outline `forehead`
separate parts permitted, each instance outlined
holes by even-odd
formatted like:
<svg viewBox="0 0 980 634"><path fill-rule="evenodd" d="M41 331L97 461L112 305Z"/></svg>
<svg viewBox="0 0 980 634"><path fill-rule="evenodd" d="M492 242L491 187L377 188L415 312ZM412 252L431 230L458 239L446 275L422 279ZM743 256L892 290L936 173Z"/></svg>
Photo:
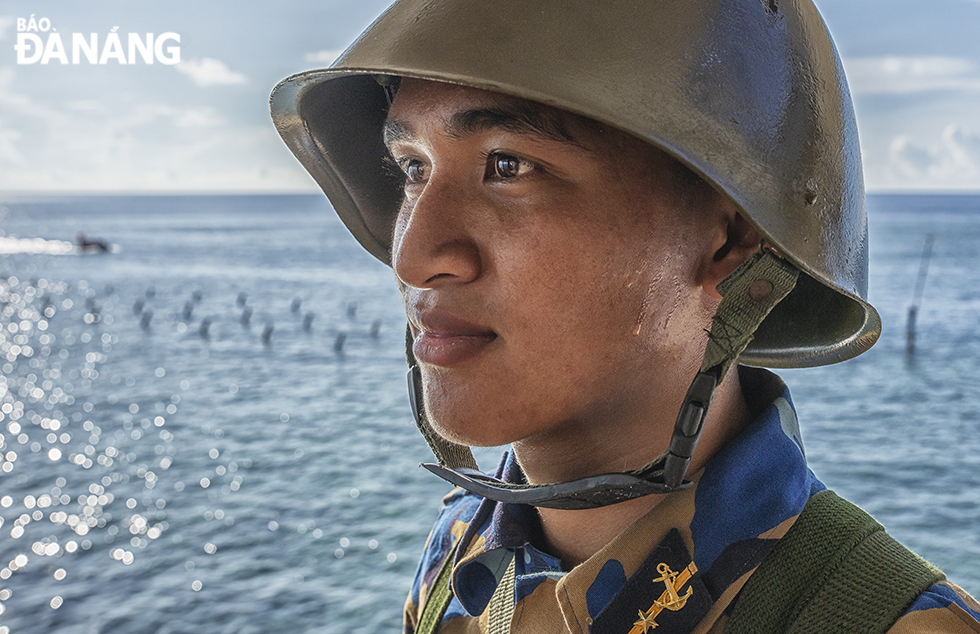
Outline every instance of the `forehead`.
<svg viewBox="0 0 980 634"><path fill-rule="evenodd" d="M407 78L402 81L385 122L384 135L387 145L404 140L414 140L418 135L432 127L452 137L463 137L483 130L499 130L536 137L540 139L580 145L582 140L601 127L598 123L560 110L531 101L490 91L446 83Z"/></svg>
<svg viewBox="0 0 980 634"><path fill-rule="evenodd" d="M396 115L418 108L443 109L456 105L463 106L475 106L508 103L525 102L525 100L491 91L444 82L411 78L406 77L400 80L393 104L389 116Z"/></svg>

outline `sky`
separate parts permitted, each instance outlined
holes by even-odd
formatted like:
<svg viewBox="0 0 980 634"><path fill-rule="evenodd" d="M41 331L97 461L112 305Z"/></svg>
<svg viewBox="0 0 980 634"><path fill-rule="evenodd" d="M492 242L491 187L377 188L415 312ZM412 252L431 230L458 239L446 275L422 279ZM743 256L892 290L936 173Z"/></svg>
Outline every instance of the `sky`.
<svg viewBox="0 0 980 634"><path fill-rule="evenodd" d="M0 2L0 192L316 192L317 187L280 141L268 113L268 94L281 79L300 71L328 66L387 5L388 0L280 0L262 3L198 0L89 0L80 4L46 0ZM868 191L980 191L980 0L816 0L842 55L856 106ZM96 58L106 56L105 64L91 63L80 48L78 64L73 64L72 34L97 35ZM156 52L134 50L134 64L120 64L119 57L129 60L127 34L153 33ZM29 64L35 49L16 51L19 26L36 35L45 46L41 59ZM65 65L49 39L55 29L63 37ZM171 64L173 46L180 47L180 63ZM120 49L110 46L113 31L120 36ZM181 38L164 40L166 32Z"/></svg>

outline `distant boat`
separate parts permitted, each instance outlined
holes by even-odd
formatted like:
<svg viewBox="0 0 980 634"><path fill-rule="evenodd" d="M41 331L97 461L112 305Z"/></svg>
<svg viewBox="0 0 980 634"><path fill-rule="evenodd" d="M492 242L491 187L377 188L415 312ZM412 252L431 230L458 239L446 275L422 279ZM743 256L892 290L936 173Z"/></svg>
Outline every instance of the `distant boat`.
<svg viewBox="0 0 980 634"><path fill-rule="evenodd" d="M87 238L83 232L78 232L76 239L77 246L80 251L86 253L92 253L111 252L112 249L110 244L100 239L93 239Z"/></svg>

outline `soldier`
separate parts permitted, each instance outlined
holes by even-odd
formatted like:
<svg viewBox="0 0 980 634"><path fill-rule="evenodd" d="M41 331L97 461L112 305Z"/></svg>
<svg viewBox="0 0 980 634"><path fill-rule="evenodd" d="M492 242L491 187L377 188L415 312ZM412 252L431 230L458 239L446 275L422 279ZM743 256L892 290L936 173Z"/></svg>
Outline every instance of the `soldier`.
<svg viewBox="0 0 980 634"><path fill-rule="evenodd" d="M879 336L880 318L866 299L868 256L863 181L854 114L839 57L811 0L586 1L580 0L399 0L330 69L289 77L272 94L273 119L288 146L321 186L356 239L394 270L407 312L410 395L417 423L439 462L427 467L459 487L447 496L424 552L406 608L406 632L746 632L980 632L980 606L939 572L896 543L867 514L830 493L808 469L789 392L766 367L804 367L844 361L867 350ZM468 446L511 445L493 476L478 472Z"/></svg>

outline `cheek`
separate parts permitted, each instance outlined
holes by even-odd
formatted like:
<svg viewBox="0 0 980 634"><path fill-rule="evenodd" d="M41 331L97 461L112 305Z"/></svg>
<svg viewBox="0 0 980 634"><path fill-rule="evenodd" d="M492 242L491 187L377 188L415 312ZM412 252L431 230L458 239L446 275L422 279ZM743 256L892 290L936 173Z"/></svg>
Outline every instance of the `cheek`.
<svg viewBox="0 0 980 634"><path fill-rule="evenodd" d="M593 241L591 247L601 247L590 255L584 248L575 258L547 260L540 260L532 267L536 274L510 292L508 301L516 308L512 332L517 333L533 358L532 363L545 373L557 365L564 368L586 365L592 367L634 363L632 356L646 358L661 341L682 298L682 286L667 254L659 253L654 257L622 257L628 251L618 242L600 246Z"/></svg>
<svg viewBox="0 0 980 634"><path fill-rule="evenodd" d="M606 283L610 322L615 323L618 334L628 330L628 342L624 344L643 351L641 356L650 359L666 355L673 358L700 338L702 327L697 299L699 290L695 282L695 271L688 253L676 231L667 231L657 228L652 233L655 237L645 242L635 240L623 246L625 252L638 254L617 263L610 271Z"/></svg>
<svg viewBox="0 0 980 634"><path fill-rule="evenodd" d="M630 280L627 284L627 288L634 288L637 296L633 298L633 303L638 304L630 334L635 337L646 336L650 331L664 328L669 320L670 310L667 311L667 317L662 317L665 307L670 304L669 289L677 298L677 287L670 289L670 285L666 282L670 277L667 273L666 266L667 262L663 260L658 267L647 267L640 273L636 274L636 281Z"/></svg>
<svg viewBox="0 0 980 634"><path fill-rule="evenodd" d="M557 330L567 327L577 329L577 337L601 332L640 334L651 314L658 311L664 299L677 295L671 281L678 276L669 269L675 260L659 245L642 237L653 232L647 227L622 228L608 222L603 224L591 224L579 230L569 227L557 237L525 234L518 249L510 251L498 261L501 278L512 282L509 295L519 312L528 316L549 314L547 318L549 328Z"/></svg>

